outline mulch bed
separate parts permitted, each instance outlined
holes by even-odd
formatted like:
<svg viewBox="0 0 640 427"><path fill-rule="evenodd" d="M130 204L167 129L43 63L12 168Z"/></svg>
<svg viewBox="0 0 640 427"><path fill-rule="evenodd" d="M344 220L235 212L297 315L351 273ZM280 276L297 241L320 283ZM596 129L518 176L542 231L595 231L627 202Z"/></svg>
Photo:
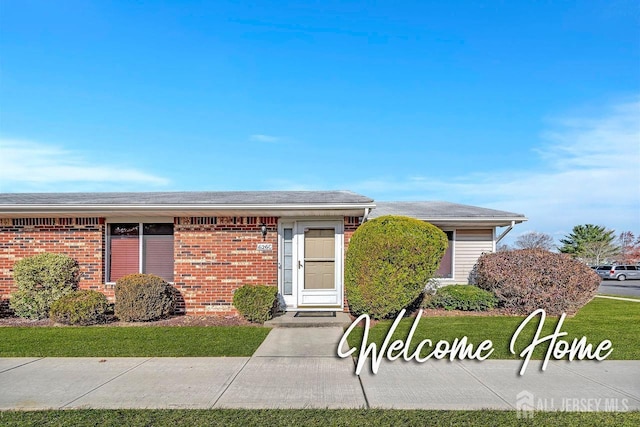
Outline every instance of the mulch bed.
<svg viewBox="0 0 640 427"><path fill-rule="evenodd" d="M513 314L508 313L505 309L495 309L484 311L466 311L456 310L434 309L428 309L424 308L423 311L422 317L460 317L479 316L483 317L498 316L513 316ZM417 312L412 315L414 316L418 313Z"/></svg>
<svg viewBox="0 0 640 427"><path fill-rule="evenodd" d="M155 321L145 322L121 322L111 316L106 323L98 326L115 326L119 327L132 326L144 327L163 326L262 326L260 325L251 323L239 316L206 316L179 315ZM501 309L495 309L483 312L436 309L423 309L422 317L459 317L480 316L484 317L491 316L509 316L512 315ZM0 327L50 327L54 326L65 327L62 324L56 323L49 319L37 320L33 320L14 317L0 318ZM415 317L417 314L417 310L407 314L406 317ZM371 326L380 322L372 319ZM355 317L351 315L351 321L355 320Z"/></svg>
<svg viewBox="0 0 640 427"><path fill-rule="evenodd" d="M155 321L145 322L121 322L112 317L108 319L107 323L95 326L123 327L132 326L145 327L162 326L160 327L173 326L260 326L249 322L238 316L195 316L179 315ZM58 326L62 327L67 326L54 322L50 319L36 320L32 320L15 317L8 317L4 318L0 318L0 327L47 327Z"/></svg>

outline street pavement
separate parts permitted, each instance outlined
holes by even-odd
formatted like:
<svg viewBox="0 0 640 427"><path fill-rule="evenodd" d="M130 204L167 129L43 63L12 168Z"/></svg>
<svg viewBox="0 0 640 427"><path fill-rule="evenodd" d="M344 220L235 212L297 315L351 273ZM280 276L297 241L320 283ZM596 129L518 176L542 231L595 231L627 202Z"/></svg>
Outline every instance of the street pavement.
<svg viewBox="0 0 640 427"><path fill-rule="evenodd" d="M624 296L636 297L640 298L640 280L628 280L622 281L610 280L606 280L601 282L598 291L599 294L617 295Z"/></svg>
<svg viewBox="0 0 640 427"><path fill-rule="evenodd" d="M428 361L424 363L383 360L377 374L372 374L368 364L359 376L355 375L355 359L336 357L335 352L344 329L338 327L310 328L274 328L253 357L191 358L0 358L0 409L145 408L394 408L417 409L479 409L484 408L521 410L532 408L547 410L640 410L640 361L610 361L550 362L545 372L539 370L540 361L531 361L524 376L517 375L522 362L517 360L456 361Z"/></svg>

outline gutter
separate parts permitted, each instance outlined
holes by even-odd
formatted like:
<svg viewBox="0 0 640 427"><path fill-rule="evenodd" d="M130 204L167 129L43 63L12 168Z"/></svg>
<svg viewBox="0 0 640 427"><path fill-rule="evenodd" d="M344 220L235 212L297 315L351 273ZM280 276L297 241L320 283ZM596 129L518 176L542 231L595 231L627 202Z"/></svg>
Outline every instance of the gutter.
<svg viewBox="0 0 640 427"><path fill-rule="evenodd" d="M515 225L515 223L521 223L527 221L527 217L436 217L424 218L416 218L423 221L434 222L458 222L462 221L467 222L484 222L507 221L511 221L511 226Z"/></svg>
<svg viewBox="0 0 640 427"><path fill-rule="evenodd" d="M365 209L365 218L372 207L376 207L374 203L363 203L351 204L347 203L323 204L317 203L313 204L294 204L284 205L272 204L196 205L102 205L10 205L0 206L0 217L14 217L18 215L42 215L73 214L77 215L86 214L100 215L115 214L149 214L155 212L212 212L270 212L307 211L347 211Z"/></svg>
<svg viewBox="0 0 640 427"><path fill-rule="evenodd" d="M255 211L281 210L285 211L290 210L328 210L369 209L375 207L375 203L368 203L364 204L293 204L285 205L271 204L267 205L261 204L223 205L48 205L6 205L0 207L0 215L5 214L61 213L84 213L107 212L148 211L240 211L250 210Z"/></svg>

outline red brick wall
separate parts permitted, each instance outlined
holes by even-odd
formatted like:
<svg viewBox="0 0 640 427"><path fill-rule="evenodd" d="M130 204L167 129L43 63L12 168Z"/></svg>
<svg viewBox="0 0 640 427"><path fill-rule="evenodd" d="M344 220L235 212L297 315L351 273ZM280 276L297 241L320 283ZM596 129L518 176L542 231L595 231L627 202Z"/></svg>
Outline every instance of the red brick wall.
<svg viewBox="0 0 640 427"><path fill-rule="evenodd" d="M344 249L345 259L351 237L360 224L358 217L344 217ZM347 299L346 294L346 287L343 283L344 293L343 297L344 299L344 312L350 312Z"/></svg>
<svg viewBox="0 0 640 427"><path fill-rule="evenodd" d="M174 285L180 293L179 310L188 314L208 314L225 315L238 313L232 305L233 291L245 284L264 284L276 286L278 274L277 217L189 217L174 219ZM64 253L79 261L82 275L80 288L100 290L112 300L114 296L114 285L104 284L105 262L105 229L104 220L99 218L41 218L37 219L0 219L0 298L5 301L16 288L13 281L13 264L19 259L42 252ZM357 217L345 217L344 236L345 255L352 234L359 225ZM272 243L272 251L257 251L258 243ZM264 242L260 231L262 222L268 225L268 233ZM345 297L345 311L349 310Z"/></svg>
<svg viewBox="0 0 640 427"><path fill-rule="evenodd" d="M190 314L237 314L236 309L232 306L233 292L244 284L263 284L276 286L278 273L277 258L277 218L233 217L217 217L215 218L176 218L174 229L175 286L181 294L184 302L178 307ZM269 243L273 245L273 251L259 252L256 246L261 243ZM259 227L263 221L268 225L268 233L264 241Z"/></svg>
<svg viewBox="0 0 640 427"><path fill-rule="evenodd" d="M23 258L43 252L64 253L77 260L80 265L81 277L80 288L100 290L112 298L114 289L104 285L103 275L104 271L104 221L98 218L20 218L18 219L0 219L0 298L4 303L0 309L6 308L6 303L11 293L16 290L13 278L13 267L15 262Z"/></svg>

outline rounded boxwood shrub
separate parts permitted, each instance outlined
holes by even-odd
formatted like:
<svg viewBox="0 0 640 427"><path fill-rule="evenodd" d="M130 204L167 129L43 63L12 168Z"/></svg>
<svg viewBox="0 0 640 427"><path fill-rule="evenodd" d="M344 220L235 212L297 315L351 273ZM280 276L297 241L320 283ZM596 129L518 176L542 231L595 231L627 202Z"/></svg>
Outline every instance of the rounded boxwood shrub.
<svg viewBox="0 0 640 427"><path fill-rule="evenodd" d="M233 298L233 304L244 318L251 322L263 323L272 318L277 295L277 287L273 286L259 285L245 285L235 290Z"/></svg>
<svg viewBox="0 0 640 427"><path fill-rule="evenodd" d="M472 285L450 285L441 288L433 295L426 298L423 304L424 307L433 308L443 308L447 310L478 311L485 311L494 308L498 302L497 297L492 293Z"/></svg>
<svg viewBox="0 0 640 427"><path fill-rule="evenodd" d="M147 321L156 320L170 315L173 311L175 294L174 290L166 281L159 277L151 274L131 274L118 279L115 286L115 302L114 311L117 318L123 321Z"/></svg>
<svg viewBox="0 0 640 427"><path fill-rule="evenodd" d="M108 308L108 302L106 296L100 292L92 290L78 290L64 296L55 301L51 306L50 313L50 318L55 321L60 323L74 325L90 325L99 323L103 323L106 319L105 315Z"/></svg>
<svg viewBox="0 0 640 427"><path fill-rule="evenodd" d="M537 309L543 308L549 315L573 314L593 298L600 283L600 278L591 268L567 255L554 253L539 249L525 249L481 255L474 269L473 277L476 285L481 288L492 292L497 296L500 305L512 314L527 315Z"/></svg>
<svg viewBox="0 0 640 427"><path fill-rule="evenodd" d="M17 316L32 319L42 319L47 317L52 303L61 297L74 291L77 287L79 280L79 266L76 260L64 254L50 253L43 253L21 259L14 264L14 279L18 290L11 295L10 304L11 308Z"/></svg>
<svg viewBox="0 0 640 427"><path fill-rule="evenodd" d="M435 273L448 245L446 234L431 224L416 219L399 216L383 216L363 223L352 235L346 255L345 266L345 283L347 298L351 311L357 315L367 312L374 320L392 316L416 300Z"/></svg>

